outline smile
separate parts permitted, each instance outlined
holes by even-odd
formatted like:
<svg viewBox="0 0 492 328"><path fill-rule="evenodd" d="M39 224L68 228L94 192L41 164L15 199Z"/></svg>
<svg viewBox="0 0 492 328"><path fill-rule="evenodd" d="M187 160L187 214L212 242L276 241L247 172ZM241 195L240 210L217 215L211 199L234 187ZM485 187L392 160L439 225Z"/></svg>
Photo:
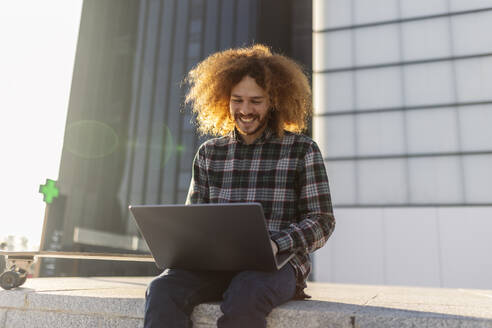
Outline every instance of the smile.
<svg viewBox="0 0 492 328"><path fill-rule="evenodd" d="M254 121L255 119L255 117L253 116L249 116L251 117L240 117L240 119L242 122L249 123Z"/></svg>

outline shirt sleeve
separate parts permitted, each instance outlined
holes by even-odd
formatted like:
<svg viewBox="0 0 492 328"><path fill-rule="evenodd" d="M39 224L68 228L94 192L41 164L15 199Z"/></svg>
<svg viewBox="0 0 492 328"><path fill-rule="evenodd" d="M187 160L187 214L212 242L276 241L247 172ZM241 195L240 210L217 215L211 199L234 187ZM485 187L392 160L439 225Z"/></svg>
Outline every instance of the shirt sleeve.
<svg viewBox="0 0 492 328"><path fill-rule="evenodd" d="M298 168L298 172L297 187L299 192L298 205L300 216L297 223L292 223L288 228L272 234L272 239L276 242L279 248L279 252L295 252L310 253L322 247L326 242L334 230L335 224L328 181L323 159L320 151L316 143L312 142L307 151Z"/></svg>
<svg viewBox="0 0 492 328"><path fill-rule="evenodd" d="M209 203L208 180L207 176L206 165L205 147L203 144L198 150L194 157L192 169L192 175L188 192L185 204Z"/></svg>

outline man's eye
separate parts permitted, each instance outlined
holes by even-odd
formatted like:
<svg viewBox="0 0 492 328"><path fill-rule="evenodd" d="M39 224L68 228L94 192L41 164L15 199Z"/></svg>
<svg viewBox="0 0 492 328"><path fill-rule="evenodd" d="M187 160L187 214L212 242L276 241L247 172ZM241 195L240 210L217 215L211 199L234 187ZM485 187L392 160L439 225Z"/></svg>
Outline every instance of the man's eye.
<svg viewBox="0 0 492 328"><path fill-rule="evenodd" d="M253 101L250 103L255 104L259 104L262 102L260 101Z"/></svg>
<svg viewBox="0 0 492 328"><path fill-rule="evenodd" d="M237 103L239 103L243 101L240 99L232 99L232 102Z"/></svg>

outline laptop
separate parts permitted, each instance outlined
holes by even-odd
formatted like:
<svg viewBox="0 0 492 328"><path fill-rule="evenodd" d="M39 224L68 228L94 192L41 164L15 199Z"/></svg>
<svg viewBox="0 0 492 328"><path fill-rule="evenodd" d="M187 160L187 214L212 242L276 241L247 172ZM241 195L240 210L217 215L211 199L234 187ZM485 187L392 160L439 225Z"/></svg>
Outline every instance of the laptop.
<svg viewBox="0 0 492 328"><path fill-rule="evenodd" d="M133 205L129 207L138 227L148 246L157 266L162 269L171 268L194 270L241 271L247 270L264 271L274 271L279 269L292 258L295 254L282 254L274 256L261 203L222 203L220 204L163 205Z"/></svg>

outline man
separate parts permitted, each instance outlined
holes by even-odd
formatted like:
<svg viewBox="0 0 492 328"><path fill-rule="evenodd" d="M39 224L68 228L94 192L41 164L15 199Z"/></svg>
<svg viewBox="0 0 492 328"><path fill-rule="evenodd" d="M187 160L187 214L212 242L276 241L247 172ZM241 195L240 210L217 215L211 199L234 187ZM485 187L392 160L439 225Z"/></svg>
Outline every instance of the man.
<svg viewBox="0 0 492 328"><path fill-rule="evenodd" d="M295 253L294 258L281 269L275 272L246 271L242 272L192 271L168 269L150 283L146 297L145 327L192 327L190 315L196 305L203 302L222 300L221 309L223 313L217 323L218 327L266 327L266 317L273 308L295 298L301 299L307 297L303 291L311 266L308 254L323 246L333 231L335 225L325 167L318 147L313 140L300 134L311 111L311 90L306 76L295 62L281 55L273 54L266 46L257 45L247 48L233 49L213 54L190 71L187 78L190 88L185 100L193 106L200 132L219 136L201 145L194 159L192 177L187 199L188 203L260 202L263 207L274 253Z"/></svg>

